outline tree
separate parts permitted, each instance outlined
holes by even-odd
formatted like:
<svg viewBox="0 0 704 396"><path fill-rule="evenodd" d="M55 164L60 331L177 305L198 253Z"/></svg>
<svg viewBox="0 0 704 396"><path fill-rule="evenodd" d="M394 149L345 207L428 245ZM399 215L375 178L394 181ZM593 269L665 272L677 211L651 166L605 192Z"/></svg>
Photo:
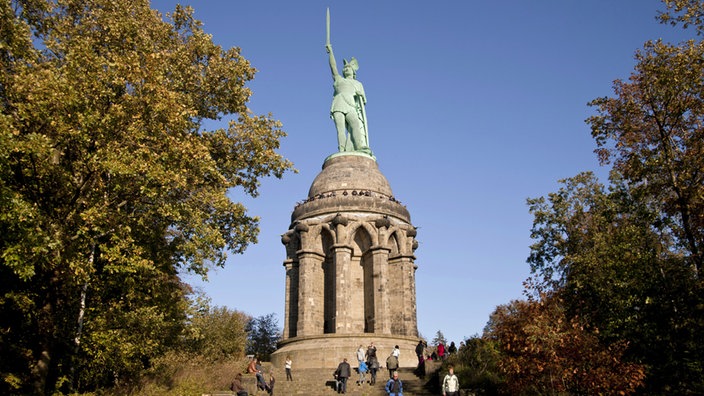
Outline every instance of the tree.
<svg viewBox="0 0 704 396"><path fill-rule="evenodd" d="M431 342L431 345L435 345L436 346L441 344L445 345L448 343L447 342L443 333L439 330L438 329L435 336Z"/></svg>
<svg viewBox="0 0 704 396"><path fill-rule="evenodd" d="M614 96L598 98L590 103L598 113L587 120L597 144L597 153L602 164L612 166L608 188L598 183L592 175L584 174L563 181L564 185L558 192L529 202L535 220L531 236L538 241L532 246L529 261L534 275L527 284L537 294L553 290L561 295L568 317L581 317L600 331L593 334L608 345L629 342L624 357L630 361L642 363L647 366L646 393L701 394L704 390L703 371L704 349L698 339L704 328L704 290L700 272L704 257L704 100L704 43L695 39L675 45L660 41L648 42L636 54L636 66L628 81L614 81ZM701 35L704 3L690 0L666 0L667 11L659 15L660 21L694 26Z"/></svg>
<svg viewBox="0 0 704 396"><path fill-rule="evenodd" d="M563 306L557 295L543 295L540 300L524 301L515 301L507 305L499 306L491 316L488 334L489 338L495 341L501 354L498 365L505 377L508 394L517 395L544 394L548 395L571 394L632 394L643 383L644 371L641 365L622 361L625 344L602 345L596 336L585 330L586 324L577 317L567 318Z"/></svg>
<svg viewBox="0 0 704 396"><path fill-rule="evenodd" d="M701 367L697 364L703 351L697 338L701 331L701 289L693 271L683 261L671 244L667 225L660 221L661 215L655 210L658 206L612 172L609 192L589 172L563 181L564 187L544 198L529 201L535 219L531 236L538 241L532 246L529 260L534 277L528 282L536 297L548 292L558 293L567 317L578 317L592 326L586 329L606 345L629 345L624 351L625 360L645 364L647 368L646 390L656 393L672 391L685 394L700 388Z"/></svg>
<svg viewBox="0 0 704 396"><path fill-rule="evenodd" d="M194 355L203 356L205 360L215 362L244 356L248 335L246 329L251 317L245 313L223 307L211 306L210 299L202 295L198 295L191 301L189 318L184 336L184 347L182 351Z"/></svg>
<svg viewBox="0 0 704 396"><path fill-rule="evenodd" d="M499 390L505 386L505 380L498 367L501 356L499 351L497 342L487 335L482 337L474 336L464 340L464 345L460 347L457 354L450 355L449 359L449 363L454 365L454 371L458 377L462 387L472 390L477 394L491 395L495 395L499 394Z"/></svg>
<svg viewBox="0 0 704 396"><path fill-rule="evenodd" d="M660 253L651 263L660 273L654 277L666 284L639 295L653 308L658 307L661 312L648 318L643 313L637 325L642 333L650 332L649 340L657 341L639 355L652 366L648 382L653 391L681 393L701 393L704 389L702 378L704 351L697 339L704 328L701 318L704 313L704 293L701 272L704 261L704 129L704 42L692 40L676 45L660 42L647 42L642 50L636 53L637 66L628 81L614 81L614 97L598 98L591 103L599 113L588 119L598 146L597 152L603 164L613 164L613 174L618 176L629 195L653 214L652 219L639 225L644 232L656 232ZM694 25L698 33L702 33L701 12L704 8L703 2L687 1L666 1L669 12L661 14L661 20ZM643 277L644 284L653 284L652 280Z"/></svg>
<svg viewBox="0 0 704 396"><path fill-rule="evenodd" d="M637 66L628 83L618 80L614 82L615 98L598 98L589 104L597 108L598 114L587 119L599 148L597 152L603 164L613 163L614 168L634 192L648 198L661 216L660 221L666 223L668 235L674 238L672 248L685 258L684 263L698 273L704 262L704 170L704 79L704 42L691 41L675 46L658 41L646 43L643 50L636 53Z"/></svg>
<svg viewBox="0 0 704 396"><path fill-rule="evenodd" d="M281 336L281 332L278 326L275 313L271 313L266 315L251 319L246 326L246 330L248 334L247 341L247 353L255 355L261 360L268 361L271 355L276 349Z"/></svg>
<svg viewBox="0 0 704 396"><path fill-rule="evenodd" d="M0 353L1 393L42 394L79 385L83 390L129 378L177 340L185 322L187 286L180 282L179 274L188 270L206 277L210 267L224 265L226 250L239 253L256 240L258 219L247 214L245 206L227 198L241 193L256 196L261 177L281 177L292 165L275 152L284 133L272 117L253 115L247 107L250 91L245 85L256 72L236 48L222 50L202 29L189 8L177 7L166 22L145 0L118 2L107 0L5 0L0 2L0 224ZM227 129L205 130L203 120L232 118ZM113 359L117 372L93 375L94 366Z"/></svg>
<svg viewBox="0 0 704 396"><path fill-rule="evenodd" d="M674 26L675 26L681 23L685 29L686 28L693 24L698 35L704 34L704 3L700 0L663 0L663 2L666 6L667 10L659 13L658 18L662 23L669 23Z"/></svg>

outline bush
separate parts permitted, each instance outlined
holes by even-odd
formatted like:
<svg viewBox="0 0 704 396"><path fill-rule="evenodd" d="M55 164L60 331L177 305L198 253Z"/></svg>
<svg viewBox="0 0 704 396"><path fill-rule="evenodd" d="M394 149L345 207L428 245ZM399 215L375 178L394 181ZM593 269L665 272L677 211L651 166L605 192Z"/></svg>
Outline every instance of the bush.
<svg viewBox="0 0 704 396"><path fill-rule="evenodd" d="M478 395L499 395L499 390L503 385L505 381L498 368L499 354L494 341L479 337L473 337L465 340L465 345L460 347L457 353L450 356L443 366L441 377L442 379L447 371L447 366L451 364L454 366L454 371L458 378L462 389L469 389Z"/></svg>

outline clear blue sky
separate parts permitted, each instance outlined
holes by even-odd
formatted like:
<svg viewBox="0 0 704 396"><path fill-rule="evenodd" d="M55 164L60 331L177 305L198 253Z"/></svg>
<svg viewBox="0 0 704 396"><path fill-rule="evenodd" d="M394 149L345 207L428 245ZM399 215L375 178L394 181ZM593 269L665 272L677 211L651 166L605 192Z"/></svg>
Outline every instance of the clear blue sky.
<svg viewBox="0 0 704 396"><path fill-rule="evenodd" d="M440 329L450 342L481 333L494 307L522 297L522 283L529 274L528 257L532 221L525 198L543 196L559 188L557 180L591 169L603 176L607 170L598 167L586 118L594 112L585 104L594 98L611 95L612 80L628 77L634 65L633 54L646 40L661 38L677 42L694 33L656 23L656 10L664 8L657 0L431 1L194 1L181 3L192 5L205 30L223 47L240 46L243 54L259 71L249 86L254 91L250 106L258 114L271 113L282 122L287 135L280 151L301 172L263 182L260 197L251 201L235 190L231 197L246 203L252 215L261 216L260 240L242 255L230 255L226 268L213 271L207 283L196 282L217 304L258 316L275 312L281 325L284 311L284 249L279 237L288 229L295 202L304 199L325 158L336 150L336 134L328 113L333 89L325 49L325 8L331 9L331 39L339 64L353 56L359 60L358 78L367 91L370 145L397 198L408 207L421 244L416 252L417 311L420 334L431 340ZM152 5L163 12L172 11L177 1L159 0Z"/></svg>

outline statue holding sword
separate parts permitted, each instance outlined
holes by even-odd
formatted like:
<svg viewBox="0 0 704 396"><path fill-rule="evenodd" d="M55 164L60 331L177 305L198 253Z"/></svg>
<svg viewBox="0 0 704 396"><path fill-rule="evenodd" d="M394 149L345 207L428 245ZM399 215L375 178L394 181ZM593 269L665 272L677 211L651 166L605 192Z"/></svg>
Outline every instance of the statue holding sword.
<svg viewBox="0 0 704 396"><path fill-rule="evenodd" d="M330 112L336 126L338 138L338 152L346 152L357 151L372 155L369 145L368 134L368 123L365 110L366 98L362 83L356 80L356 72L359 68L357 60L353 57L350 61L344 60L342 75L338 74L337 65L330 41L330 17L328 8L326 22L326 50L329 55L329 62L333 79L334 94Z"/></svg>

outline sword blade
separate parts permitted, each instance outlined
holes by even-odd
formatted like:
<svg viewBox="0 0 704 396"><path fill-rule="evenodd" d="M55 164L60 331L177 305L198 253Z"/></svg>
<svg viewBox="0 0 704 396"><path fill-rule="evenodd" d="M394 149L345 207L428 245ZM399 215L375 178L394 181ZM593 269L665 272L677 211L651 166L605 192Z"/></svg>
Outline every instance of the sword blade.
<svg viewBox="0 0 704 396"><path fill-rule="evenodd" d="M330 15L329 8L327 8L326 11L326 45L330 45Z"/></svg>

